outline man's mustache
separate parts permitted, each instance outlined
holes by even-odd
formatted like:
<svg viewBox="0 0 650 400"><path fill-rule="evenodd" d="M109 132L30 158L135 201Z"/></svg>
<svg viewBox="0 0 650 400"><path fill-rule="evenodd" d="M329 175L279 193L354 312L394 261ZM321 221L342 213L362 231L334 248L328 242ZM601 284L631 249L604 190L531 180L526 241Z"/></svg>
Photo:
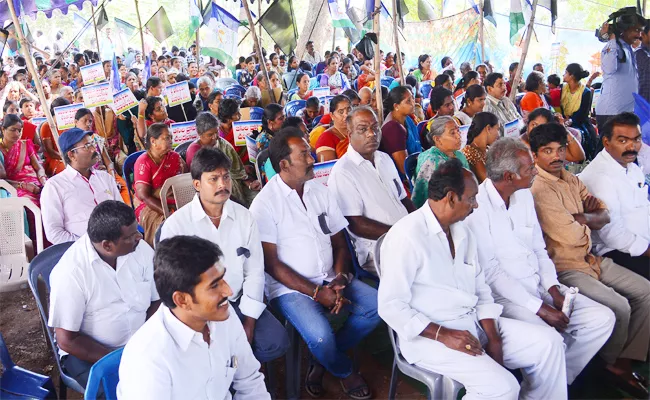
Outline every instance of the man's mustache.
<svg viewBox="0 0 650 400"><path fill-rule="evenodd" d="M638 154L638 152L636 151L624 151L626 152L622 153L622 156L632 155L637 156Z"/></svg>
<svg viewBox="0 0 650 400"><path fill-rule="evenodd" d="M220 191L219 190L216 194L215 192L215 196L222 195L222 194L225 195L229 195L231 194L229 190L225 189L224 189Z"/></svg>

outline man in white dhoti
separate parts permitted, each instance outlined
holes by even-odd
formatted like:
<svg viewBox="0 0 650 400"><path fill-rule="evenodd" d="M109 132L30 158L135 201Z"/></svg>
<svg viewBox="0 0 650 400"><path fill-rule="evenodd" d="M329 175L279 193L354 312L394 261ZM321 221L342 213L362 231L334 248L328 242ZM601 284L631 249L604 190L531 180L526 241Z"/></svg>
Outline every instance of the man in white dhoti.
<svg viewBox="0 0 650 400"><path fill-rule="evenodd" d="M544 328L554 328L564 339L566 346L566 369L567 383L571 384L587 364L609 338L615 323L614 313L608 308L580 294L575 299L573 311L569 316L562 312L567 287L558 282L555 266L549 257L535 210L533 196L529 189L537 172L529 148L518 139L504 138L493 143L488 152L486 166L488 178L480 185L477 198L479 209L466 221L478 241L478 257L496 302L504 306L502 316L539 325Z"/></svg>
<svg viewBox="0 0 650 400"><path fill-rule="evenodd" d="M386 235L381 248L381 278L378 295L379 314L398 335L400 349L407 361L460 382L465 386L467 393L464 399L567 399L564 351L562 340L553 329L500 317L502 306L495 304L478 260L476 239L463 221L477 206L476 199L478 184L472 173L464 169L458 159L452 159L439 166L430 179L427 202L418 210L396 223ZM521 388L513 375L503 367L514 369L521 368L524 376Z"/></svg>

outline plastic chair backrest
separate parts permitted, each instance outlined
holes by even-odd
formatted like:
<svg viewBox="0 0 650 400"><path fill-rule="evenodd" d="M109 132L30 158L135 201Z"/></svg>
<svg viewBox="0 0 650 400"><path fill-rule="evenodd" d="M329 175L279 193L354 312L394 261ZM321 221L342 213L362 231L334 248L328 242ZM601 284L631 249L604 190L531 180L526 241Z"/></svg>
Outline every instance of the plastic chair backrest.
<svg viewBox="0 0 650 400"><path fill-rule="evenodd" d="M28 199L23 197L10 197L0 199L0 245L0 292L7 292L19 289L27 281L28 257L25 245L29 238L25 237L24 224L24 212L26 207L35 217L37 255L43 251L43 230L40 209Z"/></svg>
<svg viewBox="0 0 650 400"><path fill-rule="evenodd" d="M227 94L223 96L225 97L223 98L230 99L239 100L239 101L243 98L237 94Z"/></svg>
<svg viewBox="0 0 650 400"><path fill-rule="evenodd" d="M4 369L4 370L8 370L13 368L15 365L11 358L7 347L3 337L1 333L0 334L0 362L1 362Z"/></svg>
<svg viewBox="0 0 650 400"><path fill-rule="evenodd" d="M130 200L133 208L133 193L132 195L133 187L133 182L131 176L134 170L134 166L139 156L146 152L143 150L130 154L125 160L122 168L123 170L123 178L126 183Z"/></svg>
<svg viewBox="0 0 650 400"><path fill-rule="evenodd" d="M432 86L431 81L420 82L420 94L425 98L429 98L430 93L432 89Z"/></svg>
<svg viewBox="0 0 650 400"><path fill-rule="evenodd" d="M358 78L356 79L352 82L352 86L354 90L358 92Z"/></svg>
<svg viewBox="0 0 650 400"><path fill-rule="evenodd" d="M305 108L306 106L306 101L304 100L295 100L287 103L285 107L285 113L287 117L291 117L296 115L298 111Z"/></svg>
<svg viewBox="0 0 650 400"><path fill-rule="evenodd" d="M391 77L385 76L381 78L381 85L384 86L388 87L393 83L394 79L393 77Z"/></svg>
<svg viewBox="0 0 650 400"><path fill-rule="evenodd" d="M189 147L195 140L189 140L179 144L174 150L175 152L179 154L184 161L186 161L186 157L187 151Z"/></svg>
<svg viewBox="0 0 650 400"><path fill-rule="evenodd" d="M377 282L379 281L378 277L377 277L363 269L360 264L358 260L356 251L353 245L351 238L347 229L343 230L344 235L348 248L350 252L355 275L357 279L368 278Z"/></svg>
<svg viewBox="0 0 650 400"><path fill-rule="evenodd" d="M224 90L230 86L234 85L238 85L239 83L238 81L232 78L219 78L215 80L215 88L222 90Z"/></svg>
<svg viewBox="0 0 650 400"><path fill-rule="evenodd" d="M91 367L84 397L85 400L95 400L101 383L103 385L105 400L117 400L116 390L119 379L119 367L123 351L122 347L106 355L99 360Z"/></svg>
<svg viewBox="0 0 650 400"><path fill-rule="evenodd" d="M517 109L520 114L522 113L521 108L521 102L525 94L526 93L518 93L515 97L515 105Z"/></svg>
<svg viewBox="0 0 650 400"><path fill-rule="evenodd" d="M176 209L178 209L192 201L196 192L192 182L191 173L185 173L167 179L161 188L160 194L161 198L161 203L165 219L171 214L167 201L167 194L170 188L172 190L172 194L176 205Z"/></svg>
<svg viewBox="0 0 650 400"><path fill-rule="evenodd" d="M238 84L233 84L225 89L223 94L226 95L234 94L240 96L238 97L242 97L245 95L246 89L242 86Z"/></svg>
<svg viewBox="0 0 650 400"><path fill-rule="evenodd" d="M297 94L298 88L296 88L288 90L287 95L287 99L291 99L292 95L293 96L296 92Z"/></svg>
<svg viewBox="0 0 650 400"><path fill-rule="evenodd" d="M250 116L251 120L261 120L263 116L264 110L263 108L259 107L251 107L250 110Z"/></svg>
<svg viewBox="0 0 650 400"><path fill-rule="evenodd" d="M49 278L52 270L63 255L74 242L67 242L54 245L46 249L35 257L29 265L28 276L29 285L35 299L44 327L45 332L61 377L66 386L80 393L84 393L83 387L71 377L67 375L62 368L58 351L58 347L54 338L53 329L48 326L49 306L48 302L50 289L50 283ZM41 277L45 287L39 284L39 277Z"/></svg>
<svg viewBox="0 0 650 400"><path fill-rule="evenodd" d="M417 162L420 152L409 154L405 160L404 165L404 170L406 174L410 184L412 191L413 187L413 184L415 172L417 166Z"/></svg>
<svg viewBox="0 0 650 400"><path fill-rule="evenodd" d="M316 127L320 122L323 116L322 115L318 115L320 116L315 117L313 121L312 122L312 128Z"/></svg>
<svg viewBox="0 0 650 400"><path fill-rule="evenodd" d="M0 179L0 187L1 189L5 189L10 195L12 197L17 197L17 190L8 182L4 180Z"/></svg>

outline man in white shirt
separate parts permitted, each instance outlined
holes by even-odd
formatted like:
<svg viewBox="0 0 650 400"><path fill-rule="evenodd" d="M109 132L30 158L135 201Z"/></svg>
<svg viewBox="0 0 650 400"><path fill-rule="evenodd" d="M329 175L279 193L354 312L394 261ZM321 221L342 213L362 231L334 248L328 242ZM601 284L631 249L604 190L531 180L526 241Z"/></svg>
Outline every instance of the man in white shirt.
<svg viewBox="0 0 650 400"><path fill-rule="evenodd" d="M257 222L263 247L267 279L266 292L271 304L289 320L306 342L316 361L308 370L306 389L312 396L317 397L323 394L322 380L325 370L340 380L345 392L360 398L369 398L371 393L363 378L354 370L352 361L346 354L377 326L380 321L377 311L377 291L349 274L350 256L342 230L348 225L335 200L324 185L314 181L314 160L303 132L297 128L283 128L272 139L269 146L269 157L274 170L278 172L264 187L252 203L250 210ZM344 325L335 335L325 314L330 312L336 314L345 307L350 313Z"/></svg>
<svg viewBox="0 0 650 400"><path fill-rule="evenodd" d="M132 63L130 68L136 68L141 71L144 69L144 63L142 59L142 55L140 52L136 52L134 62Z"/></svg>
<svg viewBox="0 0 650 400"><path fill-rule="evenodd" d="M626 112L610 118L600 131L604 148L584 170L579 177L591 193L606 204L610 214L610 223L592 234L593 247L596 255L610 258L617 264L627 268L650 280L650 202L648 198L648 186L645 182L645 177L639 166L634 163L641 148L642 141L638 118L635 114Z"/></svg>
<svg viewBox="0 0 650 400"><path fill-rule="evenodd" d="M567 287L558 283L555 266L548 255L540 226L536 215L533 198L529 188L537 173L530 150L521 140L513 138L502 138L491 145L486 161L487 179L480 185L477 200L480 207L467 221L478 242L479 260L496 301L504 307L502 316L536 324L542 329L555 328L564 338L566 345L566 380L570 385L586 365L608 339L614 327L615 317L611 310L580 294L575 299L573 312L566 316L562 311Z"/></svg>
<svg viewBox="0 0 650 400"><path fill-rule="evenodd" d="M241 324L235 313L231 312L228 299L233 293L224 277L228 267L223 263L224 255L218 246L212 242L195 236L176 236L158 243L154 259L156 288L160 294L163 305L134 335L124 349L119 369L118 399L125 400L203 399L218 400L228 400L232 398L230 390L235 390L235 399L250 400L271 400L264 383L264 376L259 372L260 364L255 358Z"/></svg>
<svg viewBox="0 0 650 400"><path fill-rule="evenodd" d="M378 302L380 316L398 333L400 350L408 362L459 381L467 389L467 399L512 399L521 398L544 399L566 399L565 357L562 340L551 328L541 328L529 323L500 317L503 306L495 304L478 258L477 240L463 221L477 207L476 198L478 185L471 171L463 169L461 162L454 158L442 164L433 174L429 183L428 200L420 209L396 223L387 233L381 247L381 277ZM525 380L521 392L517 380L504 367L523 370Z"/></svg>
<svg viewBox="0 0 650 400"><path fill-rule="evenodd" d="M307 42L306 47L306 51L303 55L303 61L304 61L308 62L314 66L315 66L319 63L324 61L323 57L314 49L314 44L311 40Z"/></svg>
<svg viewBox="0 0 650 400"><path fill-rule="evenodd" d="M223 263L227 266L225 278L234 293L229 298L236 313L242 322L248 340L252 345L255 356L261 362L267 362L282 356L290 346L285 327L267 310L263 301L265 280L264 269L264 257L257 227L252 215L247 209L231 200L232 184L230 170L232 162L225 153L215 148L203 148L198 151L192 160L191 171L194 187L198 193L190 203L173 213L164 223L161 230L161 240L178 235L195 235L218 244L225 255Z"/></svg>
<svg viewBox="0 0 650 400"><path fill-rule="evenodd" d="M122 201L120 194L113 177L104 171L91 169L100 158L92 133L75 127L62 133L59 139L59 147L67 165L65 170L49 179L46 183L41 194L41 209L45 234L48 240L54 244L75 241L86 233L89 217L94 208L100 203L106 200Z"/></svg>
<svg viewBox="0 0 650 400"><path fill-rule="evenodd" d="M328 188L337 201L340 208L349 223L348 229L351 234L358 260L363 269L373 274L376 274L372 254L376 240L388 231L393 224L416 209L412 202L408 197L392 158L383 152L378 151L380 127L374 112L371 108L364 106L353 109L348 115L347 122L350 143L346 153L333 167L328 182Z"/></svg>
<svg viewBox="0 0 650 400"><path fill-rule="evenodd" d="M131 337L157 309L160 303L153 279L153 250L142 240L132 208L119 201L106 201L95 208L90 216L88 233L84 235L69 248L51 272L50 279L50 301L49 326L54 328L63 366L68 374L85 387L91 366L101 358L117 348L124 346Z"/></svg>

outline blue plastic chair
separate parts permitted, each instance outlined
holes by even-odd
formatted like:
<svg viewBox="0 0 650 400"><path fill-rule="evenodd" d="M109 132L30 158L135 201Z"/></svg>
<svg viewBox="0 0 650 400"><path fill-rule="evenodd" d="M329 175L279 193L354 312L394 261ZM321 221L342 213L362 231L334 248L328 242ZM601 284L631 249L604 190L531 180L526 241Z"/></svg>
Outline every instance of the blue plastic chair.
<svg viewBox="0 0 650 400"><path fill-rule="evenodd" d="M143 149L142 151L136 152L128 156L125 161L123 165L123 179L125 180L127 187L130 200L133 208L133 195L132 197L133 182L132 175L134 170L134 166L136 161L139 156L145 152Z"/></svg>
<svg viewBox="0 0 650 400"><path fill-rule="evenodd" d="M383 86L390 87L391 83L392 84L395 79L392 77L387 76L383 76L382 78L381 76L381 85Z"/></svg>
<svg viewBox="0 0 650 400"><path fill-rule="evenodd" d="M104 398L107 400L117 400L116 390L119 380L119 376L118 372L123 350L123 347L108 354L100 359L91 367L84 397L85 400L96 400L99 388L103 383Z"/></svg>
<svg viewBox="0 0 650 400"><path fill-rule="evenodd" d="M74 242L66 242L49 247L35 257L29 265L28 276L28 282L37 304L42 321L44 334L48 341L57 366L59 371L59 398L65 399L68 387L80 393L84 393L84 388L73 378L67 375L61 364L58 351L59 349L55 340L53 330L47 326L49 311L49 305L47 302L49 298L50 286L49 278L52 270L66 251Z"/></svg>
<svg viewBox="0 0 650 400"><path fill-rule="evenodd" d="M287 117L291 117L296 115L297 114L299 110L304 109L306 106L306 101L304 100L295 100L287 103L284 110Z"/></svg>
<svg viewBox="0 0 650 400"><path fill-rule="evenodd" d="M425 81L420 84L420 94L425 98L429 98L432 87L431 81Z"/></svg>
<svg viewBox="0 0 650 400"><path fill-rule="evenodd" d="M379 282L379 278L363 269L360 264L357 258L356 252L354 248L349 234L347 229L343 230L347 246L351 255L352 263L354 271L355 277L360 280L364 278L370 279L378 283Z"/></svg>
<svg viewBox="0 0 650 400"><path fill-rule="evenodd" d="M245 95L246 90L243 86L239 85L233 85L231 86L230 86L224 90L224 96L233 95L235 95L241 98Z"/></svg>
<svg viewBox="0 0 650 400"><path fill-rule="evenodd" d="M320 116L315 117L313 121L312 122L312 129L317 126L320 122L323 116L322 115L318 115Z"/></svg>
<svg viewBox="0 0 650 400"><path fill-rule="evenodd" d="M260 107L251 107L250 110L250 116L251 120L261 120L264 112L264 109Z"/></svg>
<svg viewBox="0 0 650 400"><path fill-rule="evenodd" d="M287 99L291 99L291 98L298 90L298 88L294 88L290 90L287 93Z"/></svg>
<svg viewBox="0 0 650 400"><path fill-rule="evenodd" d="M352 86L354 90L358 92L358 78L356 79L352 82Z"/></svg>
<svg viewBox="0 0 650 400"><path fill-rule="evenodd" d="M227 94L223 97L227 99L232 99L236 100L241 101L242 97L236 94Z"/></svg>
<svg viewBox="0 0 650 400"><path fill-rule="evenodd" d="M189 147L195 140L188 140L184 142L179 144L174 150L175 152L179 154L184 161L186 161L186 157L187 151Z"/></svg>
<svg viewBox="0 0 650 400"><path fill-rule="evenodd" d="M412 192L414 187L413 183L415 176L414 177L417 164L417 160L420 153L421 152L417 152L409 155L405 160L404 165L404 170L406 174L408 179L411 192Z"/></svg>
<svg viewBox="0 0 650 400"><path fill-rule="evenodd" d="M10 356L6 344L2 335L0 333L0 359L4 371L0 379L0 399L26 399L24 398L37 399L53 398L57 396L52 382L49 377L32 372L15 365Z"/></svg>
<svg viewBox="0 0 650 400"><path fill-rule="evenodd" d="M310 82L309 89L311 90L320 86L320 82L316 77L312 77L311 79L310 77Z"/></svg>

